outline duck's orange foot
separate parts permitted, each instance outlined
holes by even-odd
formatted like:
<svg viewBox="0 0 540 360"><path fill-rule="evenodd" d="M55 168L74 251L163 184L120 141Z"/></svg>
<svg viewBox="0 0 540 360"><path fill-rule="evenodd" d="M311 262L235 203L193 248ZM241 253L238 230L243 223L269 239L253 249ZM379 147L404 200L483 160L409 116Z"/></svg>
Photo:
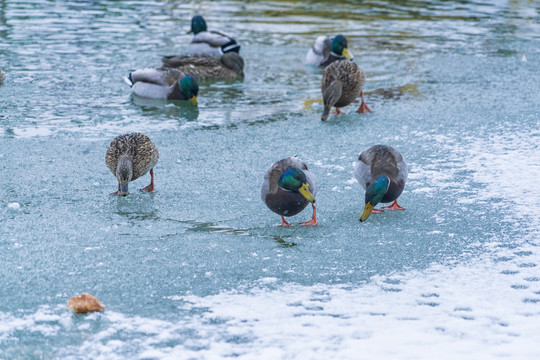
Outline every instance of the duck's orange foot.
<svg viewBox="0 0 540 360"><path fill-rule="evenodd" d="M399 205L398 204L396 199L390 206L381 207L388 210L405 210L404 208Z"/></svg>
<svg viewBox="0 0 540 360"><path fill-rule="evenodd" d="M374 214L376 214L384 212L384 210L377 209L373 208L375 209L372 209L371 213Z"/></svg>
<svg viewBox="0 0 540 360"><path fill-rule="evenodd" d="M281 215L282 222L283 223L278 226L281 227L288 227L292 226L292 224L286 221L284 217L282 216Z"/></svg>
<svg viewBox="0 0 540 360"><path fill-rule="evenodd" d="M363 90L361 93L361 104L357 110L356 112L359 113L372 113L372 112L367 105L364 100L363 94Z"/></svg>
<svg viewBox="0 0 540 360"><path fill-rule="evenodd" d="M300 225L305 226L311 226L313 227L318 225L316 224L318 224L316 219L313 219L309 220L310 221L300 223Z"/></svg>
<svg viewBox="0 0 540 360"><path fill-rule="evenodd" d="M141 189L140 190L140 191L145 192L153 192L155 189L153 184L151 184Z"/></svg>
<svg viewBox="0 0 540 360"><path fill-rule="evenodd" d="M335 112L332 112L333 115L339 115L344 113L342 112L341 112L339 108L336 107L335 110L336 108Z"/></svg>
<svg viewBox="0 0 540 360"><path fill-rule="evenodd" d="M311 227L317 226L316 213L316 208L314 204L312 203L313 212L312 219L306 222L300 223L300 225L305 226L313 226Z"/></svg>
<svg viewBox="0 0 540 360"><path fill-rule="evenodd" d="M359 113L365 114L366 113L372 113L372 112L364 102L359 106L359 107L356 112Z"/></svg>

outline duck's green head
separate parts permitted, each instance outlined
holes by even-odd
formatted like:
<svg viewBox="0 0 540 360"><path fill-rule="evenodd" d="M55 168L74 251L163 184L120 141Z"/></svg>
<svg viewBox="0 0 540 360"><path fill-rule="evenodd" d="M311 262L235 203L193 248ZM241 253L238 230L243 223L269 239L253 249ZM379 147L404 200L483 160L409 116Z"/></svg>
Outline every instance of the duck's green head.
<svg viewBox="0 0 540 360"><path fill-rule="evenodd" d="M133 173L132 165L132 161L130 157L126 155L122 155L118 160L116 172L116 176L120 186L120 190L119 195L122 196L126 196L129 194L128 187L128 183L131 181Z"/></svg>
<svg viewBox="0 0 540 360"><path fill-rule="evenodd" d="M347 59L351 59L351 57L348 50L348 45L346 37L342 35L338 35L336 36L335 36L331 44L331 51L338 55L342 55Z"/></svg>
<svg viewBox="0 0 540 360"><path fill-rule="evenodd" d="M292 167L283 172L278 181L278 186L286 190L299 193L303 195L310 203L315 203L315 199L311 192L310 193L309 186L305 173L300 169Z"/></svg>
<svg viewBox="0 0 540 360"><path fill-rule="evenodd" d="M186 98L187 99L191 101L194 105L197 105L197 97L199 88L197 80L194 77L190 76L186 76L180 80L179 85L181 91Z"/></svg>
<svg viewBox="0 0 540 360"><path fill-rule="evenodd" d="M363 222L367 220L373 209L382 199L386 193L389 187L390 183L390 179L386 176L379 176L374 182L370 184L366 190L365 197L365 206L363 211L359 219L359 221Z"/></svg>
<svg viewBox="0 0 540 360"><path fill-rule="evenodd" d="M197 34L201 32L207 31L207 25L203 17L199 15L197 15L192 17L191 22L191 28L189 32L187 33L192 33Z"/></svg>

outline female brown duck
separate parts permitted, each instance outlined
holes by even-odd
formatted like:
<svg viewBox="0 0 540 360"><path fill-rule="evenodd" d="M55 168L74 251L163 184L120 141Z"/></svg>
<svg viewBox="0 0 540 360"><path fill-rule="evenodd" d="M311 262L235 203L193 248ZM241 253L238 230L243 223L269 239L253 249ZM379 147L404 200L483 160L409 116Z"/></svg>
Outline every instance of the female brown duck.
<svg viewBox="0 0 540 360"><path fill-rule="evenodd" d="M365 81L365 74L354 62L346 60L340 60L332 63L324 70L321 82L321 89L323 96L324 109L321 120L325 121L328 117L331 107L336 106L336 114L341 114L339 108L350 104L360 95L362 99L362 103L357 110L358 113L367 113L371 111L365 103L363 96L363 88Z"/></svg>
<svg viewBox="0 0 540 360"><path fill-rule="evenodd" d="M130 134L121 135L113 139L106 153L106 163L111 172L115 175L118 181L118 191L111 193L111 195L116 194L121 196L125 196L129 194L128 187L129 182L135 180L150 171L151 179L151 183L140 191L150 192L154 191L154 176L153 169L158 161L159 157L158 149L150 139L145 135L141 133L128 133Z"/></svg>

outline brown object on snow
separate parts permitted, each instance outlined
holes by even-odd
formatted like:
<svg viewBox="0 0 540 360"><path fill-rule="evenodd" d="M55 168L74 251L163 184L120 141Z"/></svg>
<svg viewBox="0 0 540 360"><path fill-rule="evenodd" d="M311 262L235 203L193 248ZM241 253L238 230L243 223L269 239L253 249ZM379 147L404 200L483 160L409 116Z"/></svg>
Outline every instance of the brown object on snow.
<svg viewBox="0 0 540 360"><path fill-rule="evenodd" d="M67 303L67 307L76 313L81 314L85 314L89 312L102 312L106 307L94 296L87 293L83 293L79 296L75 296L69 299Z"/></svg>

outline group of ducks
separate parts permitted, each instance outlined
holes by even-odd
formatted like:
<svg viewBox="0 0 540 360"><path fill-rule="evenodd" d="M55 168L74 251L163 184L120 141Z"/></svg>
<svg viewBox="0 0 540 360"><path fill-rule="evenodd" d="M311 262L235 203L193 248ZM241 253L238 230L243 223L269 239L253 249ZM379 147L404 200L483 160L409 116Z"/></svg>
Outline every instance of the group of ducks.
<svg viewBox="0 0 540 360"><path fill-rule="evenodd" d="M241 46L229 35L216 31L209 31L203 16L196 15L191 19L191 32L195 34L188 48L188 55L172 56L166 56L161 59L162 63L160 67L137 70L130 72L126 80L131 87L134 94L146 98L174 100L189 100L196 106L199 87L198 81L205 80L216 80L239 79L244 78L244 60L239 54ZM327 120L332 107L336 107L336 114L341 114L339 108L350 104L360 96L362 101L357 113L367 113L371 111L364 101L363 92L363 87L365 83L365 73L352 61L341 61L354 59L349 51L347 40L343 34L331 37L319 36L316 40L314 46L309 50L304 63L324 68L321 84L321 90L323 97L324 109L321 117L323 121Z"/></svg>
<svg viewBox="0 0 540 360"><path fill-rule="evenodd" d="M205 20L200 16L193 16L190 30L195 34L188 48L189 55L163 57L161 68L149 68L130 72L128 79L134 93L141 97L175 100L189 100L197 105L198 80L216 80L240 78L244 76L244 60L239 56L240 45L231 37L218 31L208 31ZM338 35L333 37L319 36L306 56L305 64L324 67L321 85L324 107L321 119L326 121L332 107L336 107L336 114L340 113L339 108L348 105L360 97L362 101L357 113L371 113L363 98L364 73L353 61L345 36ZM365 190L365 205L359 219L362 223L372 214L384 211L373 208L380 203L393 203L383 208L390 210L404 210L396 201L404 189L408 168L401 154L392 147L384 145L376 145L363 150L355 164L354 171L356 179ZM284 219L302 212L311 202L313 210L312 218L300 225L317 226L315 201L318 179L298 157L289 157L273 163L267 171L261 189L261 197L270 210L281 216L281 226L292 226ZM112 193L122 196L129 195L128 183L150 172L151 182L142 191L154 192L154 176L153 169L159 158L158 149L146 135L139 133L131 133L116 137L111 143L106 154L106 164L118 180L118 190Z"/></svg>
<svg viewBox="0 0 540 360"><path fill-rule="evenodd" d="M408 168L401 154L392 147L384 145L375 145L364 150L360 155L354 166L354 173L357 180L365 190L365 205L359 219L362 223L373 213L379 213L384 211L373 208L380 203L392 203L391 205L382 208L390 210L404 210L404 208L398 205L397 200L404 188L408 172ZM318 188L318 182L316 177L307 167L305 163L296 157L290 157L278 161L272 164L265 174L264 181L261 187L261 197L270 210L281 216L282 222L280 226L292 226L285 220L284 216L293 216L299 213L311 202L314 211L311 220L299 224L306 226L317 226L315 198Z"/></svg>
<svg viewBox="0 0 540 360"><path fill-rule="evenodd" d="M127 82L132 88L132 92L141 97L158 99L175 100L189 100L196 106L199 87L198 81L205 80L223 80L244 78L244 61L239 54L240 46L233 38L223 33L215 31L208 31L206 22L203 17L197 15L192 18L190 33L194 33L194 37L188 47L188 55L172 56L166 56L161 59L162 63L159 68L149 68L132 71L127 78Z"/></svg>

